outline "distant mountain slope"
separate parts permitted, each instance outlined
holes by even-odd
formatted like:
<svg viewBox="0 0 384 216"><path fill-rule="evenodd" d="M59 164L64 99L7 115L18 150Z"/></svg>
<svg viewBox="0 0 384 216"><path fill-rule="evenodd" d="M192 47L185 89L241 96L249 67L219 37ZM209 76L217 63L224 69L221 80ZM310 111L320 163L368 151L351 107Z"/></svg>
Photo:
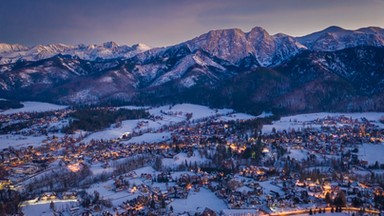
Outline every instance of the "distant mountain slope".
<svg viewBox="0 0 384 216"><path fill-rule="evenodd" d="M142 100L153 101L157 99L159 103L166 101L169 103L173 101L183 102L187 101L215 106L230 106L242 111L259 110L274 110L278 112L303 112L326 111L371 111L384 110L384 48L368 47L355 47L334 52L314 51L306 51L296 56L292 59L278 66L270 68L259 67L250 69L237 67L238 73L226 78L214 85L209 85L205 82L200 83L188 89L182 91L178 82L152 89L144 89Z"/></svg>
<svg viewBox="0 0 384 216"><path fill-rule="evenodd" d="M333 27L301 37L293 37L282 34L270 35L262 28L256 27L247 33L238 29L214 30L186 42L168 47L150 49L142 44L129 47L110 42L99 45L84 46L86 45L72 46L57 44L44 46L26 47L19 45L0 44L0 97L22 100L39 100L71 104L96 103L112 101L123 101L133 103L170 103L178 101L200 103L218 106L229 106L244 110L270 110L296 112L319 111L333 111L384 110L383 98L384 72L384 30L376 27L363 28L354 31Z"/></svg>
<svg viewBox="0 0 384 216"><path fill-rule="evenodd" d="M131 47L125 45L121 46L118 45L114 42L107 42L101 45L80 45L74 46L70 45L60 44L39 45L32 47L27 47L20 45L0 44L0 64L6 64L15 63L18 61L38 61L44 59L50 58L56 55L68 55L80 58L84 60L94 60L98 58L104 59L121 58L128 58L134 56L139 53L143 52L151 48L144 44L137 44Z"/></svg>
<svg viewBox="0 0 384 216"><path fill-rule="evenodd" d="M352 47L361 46L369 46L384 47L384 29L376 27L371 27L363 28L356 30L346 30L342 28L336 26L332 26L321 31L310 34L306 36L301 37L297 37L296 40L306 47L311 50L328 51L334 51Z"/></svg>

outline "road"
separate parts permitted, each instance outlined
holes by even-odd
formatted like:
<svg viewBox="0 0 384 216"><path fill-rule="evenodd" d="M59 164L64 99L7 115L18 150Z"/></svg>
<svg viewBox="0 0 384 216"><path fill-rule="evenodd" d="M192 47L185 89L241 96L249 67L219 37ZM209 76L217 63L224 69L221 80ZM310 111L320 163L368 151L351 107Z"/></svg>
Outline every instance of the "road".
<svg viewBox="0 0 384 216"><path fill-rule="evenodd" d="M302 209L298 210L288 211L282 212L278 212L272 213L269 215L273 216L277 216L292 215L296 215L309 214L309 209ZM360 212L360 208L350 207L343 207L342 210L342 212L353 212L358 213ZM380 215L380 211L376 210L369 209L365 209L364 213L366 213L376 215ZM325 210L326 213L330 213L331 211L331 207L326 207ZM315 210L318 211L318 209L312 209L313 212Z"/></svg>

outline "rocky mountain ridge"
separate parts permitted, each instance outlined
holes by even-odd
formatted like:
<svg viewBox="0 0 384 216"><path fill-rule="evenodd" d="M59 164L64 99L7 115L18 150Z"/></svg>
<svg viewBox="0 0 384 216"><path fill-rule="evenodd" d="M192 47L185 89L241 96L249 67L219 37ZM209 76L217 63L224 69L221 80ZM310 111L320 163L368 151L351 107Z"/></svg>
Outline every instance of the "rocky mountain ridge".
<svg viewBox="0 0 384 216"><path fill-rule="evenodd" d="M60 44L28 48L18 45L0 44L0 97L24 100L40 100L70 104L97 103L111 101L123 101L131 103L159 103L179 101L202 103L211 105L236 107L240 109L247 107L254 109L277 109L291 112L333 110L382 110L384 106L382 97L384 78L384 29L371 27L354 30L347 30L337 27L330 27L322 31L301 37L293 37L283 34L271 35L260 27L255 27L248 34L238 29L214 30L190 40L170 47L148 49L146 45L120 46L112 42L90 46L69 46Z"/></svg>
<svg viewBox="0 0 384 216"><path fill-rule="evenodd" d="M150 47L144 44L136 44L131 47L126 45L119 46L117 43L110 41L111 42L106 42L101 45L86 45L82 44L74 46L74 45L57 44L39 45L31 47L27 47L22 45L16 44L0 44L0 64L10 64L15 63L19 61L37 61L45 59L50 58L56 55L68 55L79 58L85 60L94 60L98 58L104 59L121 58L128 58L137 55L137 54L151 49Z"/></svg>

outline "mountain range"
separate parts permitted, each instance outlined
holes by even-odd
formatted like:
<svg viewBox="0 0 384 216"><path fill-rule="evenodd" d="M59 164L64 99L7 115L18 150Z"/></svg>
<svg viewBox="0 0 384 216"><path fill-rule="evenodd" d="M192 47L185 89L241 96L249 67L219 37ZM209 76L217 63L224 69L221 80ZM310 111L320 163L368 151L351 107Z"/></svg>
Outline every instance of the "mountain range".
<svg viewBox="0 0 384 216"><path fill-rule="evenodd" d="M377 27L370 27L353 30L348 30L334 26L322 30L302 37L294 37L284 34L271 35L261 27L255 27L249 33L238 29L214 30L185 42L172 46L160 48L151 48L143 44L131 46L120 46L113 42L108 42L101 45L79 45L75 46L59 44L41 45L30 47L12 44L0 44L0 97L18 100L35 100L69 104L89 104L106 103L157 104L183 102L191 102L214 106L232 107L242 111L258 112L264 110L279 112L348 111L384 111L384 29Z"/></svg>

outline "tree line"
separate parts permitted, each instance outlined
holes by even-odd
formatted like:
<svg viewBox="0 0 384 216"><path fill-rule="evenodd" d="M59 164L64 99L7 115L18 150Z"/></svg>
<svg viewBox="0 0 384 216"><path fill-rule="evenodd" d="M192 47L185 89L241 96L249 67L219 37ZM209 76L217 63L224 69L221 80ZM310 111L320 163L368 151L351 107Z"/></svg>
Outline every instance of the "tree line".
<svg viewBox="0 0 384 216"><path fill-rule="evenodd" d="M142 109L132 110L124 109L120 109L106 108L100 107L102 108L91 108L77 109L73 112L68 115L72 118L71 119L68 126L63 129L63 132L68 133L72 133L78 130L90 131L94 132L95 131L99 131L108 127L112 124L117 124L121 123L121 121L134 119L147 118L149 117L149 113Z"/></svg>

